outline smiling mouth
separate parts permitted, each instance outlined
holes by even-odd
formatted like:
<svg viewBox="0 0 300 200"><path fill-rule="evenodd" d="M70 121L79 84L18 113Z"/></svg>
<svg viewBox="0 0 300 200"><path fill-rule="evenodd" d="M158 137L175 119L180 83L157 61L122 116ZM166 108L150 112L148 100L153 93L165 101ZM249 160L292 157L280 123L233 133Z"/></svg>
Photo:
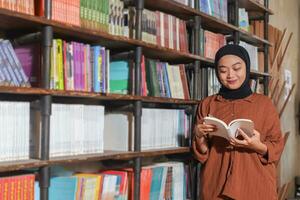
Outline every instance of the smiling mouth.
<svg viewBox="0 0 300 200"><path fill-rule="evenodd" d="M230 80L232 81L228 81L227 80L228 84L232 84L236 83L237 80Z"/></svg>

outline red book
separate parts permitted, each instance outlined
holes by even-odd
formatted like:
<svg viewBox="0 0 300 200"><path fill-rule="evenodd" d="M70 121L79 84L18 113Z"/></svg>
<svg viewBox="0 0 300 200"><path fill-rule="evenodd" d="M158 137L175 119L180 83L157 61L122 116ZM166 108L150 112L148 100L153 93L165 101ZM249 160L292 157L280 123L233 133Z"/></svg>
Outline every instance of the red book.
<svg viewBox="0 0 300 200"><path fill-rule="evenodd" d="M34 0L34 13L36 16L40 16L43 17L44 15L44 0Z"/></svg>

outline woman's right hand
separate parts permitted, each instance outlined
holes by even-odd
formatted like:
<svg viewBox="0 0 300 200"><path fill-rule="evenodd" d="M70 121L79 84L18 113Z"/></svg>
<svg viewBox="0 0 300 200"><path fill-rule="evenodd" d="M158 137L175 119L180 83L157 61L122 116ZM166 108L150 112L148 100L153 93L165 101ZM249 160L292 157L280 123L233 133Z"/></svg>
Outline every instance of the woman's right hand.
<svg viewBox="0 0 300 200"><path fill-rule="evenodd" d="M196 140L196 142L198 146L198 150L202 153L206 153L208 149L208 145L206 140L207 140L205 136L211 132L215 131L216 127L214 125L204 124L197 124L195 127L194 132Z"/></svg>
<svg viewBox="0 0 300 200"><path fill-rule="evenodd" d="M210 124L206 124L202 123L204 124L198 124L196 125L194 133L196 137L200 138L204 136L205 136L211 132L215 131L216 129L215 125Z"/></svg>

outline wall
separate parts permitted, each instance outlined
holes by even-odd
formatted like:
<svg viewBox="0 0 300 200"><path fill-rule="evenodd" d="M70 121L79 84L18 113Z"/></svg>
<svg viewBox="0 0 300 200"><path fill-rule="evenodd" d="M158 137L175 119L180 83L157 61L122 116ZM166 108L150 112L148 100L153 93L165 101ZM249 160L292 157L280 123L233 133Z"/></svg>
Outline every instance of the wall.
<svg viewBox="0 0 300 200"><path fill-rule="evenodd" d="M298 122L299 120L298 116L300 91L300 81L298 81L300 76L300 34L300 0L271 0L269 7L274 11L274 15L270 16L270 24L281 30L287 27L287 31L286 38L284 44L286 43L289 33L293 32L293 36L287 53L283 63L282 68L290 70L292 73L292 82L296 83L296 87L286 108L281 118L283 132L290 131L290 135L286 144L285 149L281 158L280 169L280 183L281 185L290 181L292 181L292 186L289 190L289 197L293 197L294 193L294 178L296 175L300 175L300 141L299 126Z"/></svg>

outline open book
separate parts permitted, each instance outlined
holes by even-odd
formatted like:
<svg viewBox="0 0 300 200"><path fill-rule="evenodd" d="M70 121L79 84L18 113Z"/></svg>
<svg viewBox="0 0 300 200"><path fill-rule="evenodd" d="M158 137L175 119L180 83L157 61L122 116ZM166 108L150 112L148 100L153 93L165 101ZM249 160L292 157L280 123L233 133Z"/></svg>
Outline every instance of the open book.
<svg viewBox="0 0 300 200"><path fill-rule="evenodd" d="M204 120L205 124L211 124L215 125L217 130L208 134L218 136L225 138L229 140L231 138L237 137L239 134L237 130L238 128L242 129L250 138L253 134L254 127L254 123L249 119L236 119L230 122L228 125L223 121L217 118L213 117L204 117Z"/></svg>

